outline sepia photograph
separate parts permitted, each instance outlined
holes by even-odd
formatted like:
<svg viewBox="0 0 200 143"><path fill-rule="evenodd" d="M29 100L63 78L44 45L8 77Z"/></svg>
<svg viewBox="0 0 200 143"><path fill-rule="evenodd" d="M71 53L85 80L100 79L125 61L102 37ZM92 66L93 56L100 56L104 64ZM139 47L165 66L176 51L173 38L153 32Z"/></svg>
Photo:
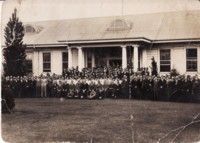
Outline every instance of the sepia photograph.
<svg viewBox="0 0 200 143"><path fill-rule="evenodd" d="M1 68L1 130L1 137L0 142L17 143L45 143L49 142L56 143L196 143L200 142L200 0L97 0L5 0L0 2L1 10L0 14Z"/></svg>

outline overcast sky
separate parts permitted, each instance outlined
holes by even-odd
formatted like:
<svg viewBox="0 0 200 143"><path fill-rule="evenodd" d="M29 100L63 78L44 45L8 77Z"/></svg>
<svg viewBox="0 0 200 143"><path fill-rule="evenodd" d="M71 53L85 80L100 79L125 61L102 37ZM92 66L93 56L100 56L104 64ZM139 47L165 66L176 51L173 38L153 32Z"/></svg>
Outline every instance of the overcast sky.
<svg viewBox="0 0 200 143"><path fill-rule="evenodd" d="M6 0L3 5L2 10L2 19L3 24L7 23L8 19L13 11L15 6L18 10L18 15L23 22L38 21L49 20L60 19L83 18L89 17L110 16L119 16L123 14L126 15L145 13L163 12L170 11L193 10L200 10L200 4L199 0ZM123 1L123 5L122 4ZM123 10L122 9L123 6Z"/></svg>

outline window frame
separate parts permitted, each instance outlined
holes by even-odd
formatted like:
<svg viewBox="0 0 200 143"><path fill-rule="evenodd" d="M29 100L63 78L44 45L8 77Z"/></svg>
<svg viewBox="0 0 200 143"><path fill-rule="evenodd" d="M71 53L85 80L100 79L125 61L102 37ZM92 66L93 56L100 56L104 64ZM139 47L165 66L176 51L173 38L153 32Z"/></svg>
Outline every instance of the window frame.
<svg viewBox="0 0 200 143"><path fill-rule="evenodd" d="M186 51L186 71L189 72L197 72L198 70L198 49L196 48L187 48ZM188 52L187 51L189 50L196 50L196 57L188 57ZM195 67L196 65L196 69L191 69L193 68L189 69L188 66L188 62L192 62L190 63L190 67ZM195 61L195 65L194 63Z"/></svg>
<svg viewBox="0 0 200 143"><path fill-rule="evenodd" d="M68 62L68 52L62 52L62 68L63 72L65 68L64 69L64 64L67 64L67 68L66 69L70 68L69 67ZM64 60L64 54L67 54L67 60Z"/></svg>
<svg viewBox="0 0 200 143"><path fill-rule="evenodd" d="M159 68L160 66L160 72L170 72L171 70L171 50L169 49L160 49L160 63ZM167 59L163 59L161 58L162 54L161 55L162 51L169 51L169 59L165 60ZM169 70L162 70L161 66L162 67L168 67L169 65ZM170 62L168 63L161 63L163 62Z"/></svg>
<svg viewBox="0 0 200 143"><path fill-rule="evenodd" d="M44 52L43 55L43 72L51 72L51 53L49 52ZM46 54L49 54L49 61L45 61L44 58L45 53ZM44 66L45 64L49 64L50 69L49 67L49 69L45 69Z"/></svg>
<svg viewBox="0 0 200 143"><path fill-rule="evenodd" d="M29 25L25 25L25 33L27 33L31 34L36 33L36 30L33 26Z"/></svg>

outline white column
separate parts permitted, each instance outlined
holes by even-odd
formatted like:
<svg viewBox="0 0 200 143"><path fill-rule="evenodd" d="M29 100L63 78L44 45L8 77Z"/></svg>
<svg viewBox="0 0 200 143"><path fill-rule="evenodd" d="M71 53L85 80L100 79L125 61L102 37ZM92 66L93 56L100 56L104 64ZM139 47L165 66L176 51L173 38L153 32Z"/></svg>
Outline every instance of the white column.
<svg viewBox="0 0 200 143"><path fill-rule="evenodd" d="M134 71L135 73L138 69L138 49L139 45L133 45L134 49L134 61L133 68L134 66Z"/></svg>
<svg viewBox="0 0 200 143"><path fill-rule="evenodd" d="M84 66L84 58L83 51L82 47L78 47L78 67L79 71L83 71L82 70Z"/></svg>
<svg viewBox="0 0 200 143"><path fill-rule="evenodd" d="M123 69L127 68L127 54L126 45L122 45L124 46L121 46L122 50L122 67Z"/></svg>
<svg viewBox="0 0 200 143"><path fill-rule="evenodd" d="M92 55L92 67L95 67L95 54L93 50Z"/></svg>
<svg viewBox="0 0 200 143"><path fill-rule="evenodd" d="M68 69L72 68L72 48L68 47Z"/></svg>
<svg viewBox="0 0 200 143"><path fill-rule="evenodd" d="M33 56L32 60L33 68L33 75L35 76L39 76L39 52L37 51L33 51Z"/></svg>
<svg viewBox="0 0 200 143"><path fill-rule="evenodd" d="M82 63L83 67L81 68L85 68L85 50L82 49L82 54L83 58Z"/></svg>

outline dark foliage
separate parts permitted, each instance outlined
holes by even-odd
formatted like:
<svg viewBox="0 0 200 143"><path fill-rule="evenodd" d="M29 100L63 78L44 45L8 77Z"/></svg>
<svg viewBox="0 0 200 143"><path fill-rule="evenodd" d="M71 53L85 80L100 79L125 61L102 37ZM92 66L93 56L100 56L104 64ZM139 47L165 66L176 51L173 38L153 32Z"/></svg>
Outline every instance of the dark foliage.
<svg viewBox="0 0 200 143"><path fill-rule="evenodd" d="M26 56L25 51L26 46L23 43L24 31L24 27L22 23L17 16L17 10L15 9L13 14L6 26L4 32L5 30L4 38L5 36L5 46L6 46L3 50L4 62L3 64L4 68L4 72L6 76L11 76L9 75L16 76L22 76L26 74L25 61Z"/></svg>
<svg viewBox="0 0 200 143"><path fill-rule="evenodd" d="M178 71L174 68L172 70L171 68L170 75L171 76L176 76L180 75Z"/></svg>
<svg viewBox="0 0 200 143"><path fill-rule="evenodd" d="M156 64L155 60L153 56L151 60L152 60L152 75L153 75L157 76L158 72L157 74L157 62Z"/></svg>

